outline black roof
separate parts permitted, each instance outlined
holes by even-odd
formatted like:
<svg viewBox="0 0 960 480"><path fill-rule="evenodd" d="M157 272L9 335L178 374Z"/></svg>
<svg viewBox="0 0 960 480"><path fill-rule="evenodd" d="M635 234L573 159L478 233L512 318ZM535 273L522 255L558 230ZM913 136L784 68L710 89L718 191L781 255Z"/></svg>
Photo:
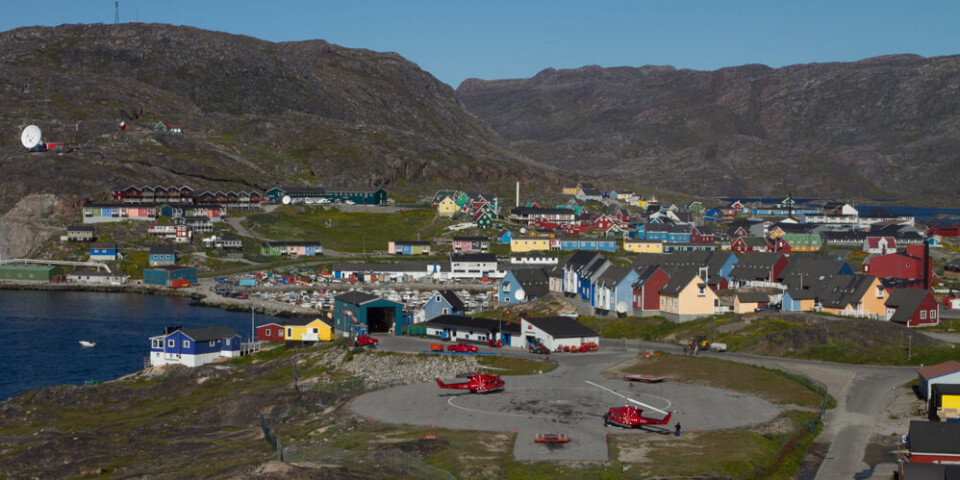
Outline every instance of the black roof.
<svg viewBox="0 0 960 480"><path fill-rule="evenodd" d="M731 271L730 275L735 278L745 280L767 279L776 263L784 256L780 253L768 252L744 252Z"/></svg>
<svg viewBox="0 0 960 480"><path fill-rule="evenodd" d="M177 253L177 249L176 245L170 244L151 244L149 252L152 255L158 255L175 254Z"/></svg>
<svg viewBox="0 0 960 480"><path fill-rule="evenodd" d="M488 241L490 240L486 237L478 236L454 236L453 239L455 241Z"/></svg>
<svg viewBox="0 0 960 480"><path fill-rule="evenodd" d="M610 267L600 275L596 282L596 286L607 286L614 287L620 283L633 269L629 267L624 267L615 265Z"/></svg>
<svg viewBox="0 0 960 480"><path fill-rule="evenodd" d="M563 263L566 269L578 271L601 255L596 252L577 250L567 259Z"/></svg>
<svg viewBox="0 0 960 480"><path fill-rule="evenodd" d="M954 465L912 462L901 462L902 474L899 478L906 480L960 480L960 465Z"/></svg>
<svg viewBox="0 0 960 480"><path fill-rule="evenodd" d="M763 292L737 292L737 298L743 303L755 303L768 302L770 299L770 294Z"/></svg>
<svg viewBox="0 0 960 480"><path fill-rule="evenodd" d="M697 277L696 273L688 271L684 271L676 274L671 274L667 283L661 288L660 293L675 296L679 294L693 279Z"/></svg>
<svg viewBox="0 0 960 480"><path fill-rule="evenodd" d="M495 332L500 331L511 332L515 332L519 333L521 325L495 319L461 316L463 315L442 315L425 322L424 325L433 328L454 327L471 329L481 331L490 331Z"/></svg>
<svg viewBox="0 0 960 480"><path fill-rule="evenodd" d="M72 225L67 227L68 232L69 231L85 231L94 232L96 228L92 225Z"/></svg>
<svg viewBox="0 0 960 480"><path fill-rule="evenodd" d="M394 244L404 245L419 246L428 246L432 243L428 241L413 241L397 240L399 241L394 241Z"/></svg>
<svg viewBox="0 0 960 480"><path fill-rule="evenodd" d="M936 453L960 455L960 422L936 422L911 420L909 428L909 449L912 454L922 453L927 454Z"/></svg>
<svg viewBox="0 0 960 480"><path fill-rule="evenodd" d="M287 326L304 326L317 320L321 321L328 326L333 326L328 319L326 319L320 316L301 316L297 317L286 319L282 325Z"/></svg>
<svg viewBox="0 0 960 480"><path fill-rule="evenodd" d="M483 262L494 263L498 261L494 254L484 253L470 253L466 254L451 254L450 259L451 262Z"/></svg>
<svg viewBox="0 0 960 480"><path fill-rule="evenodd" d="M240 336L232 329L225 326L214 326L210 327L204 327L198 328L182 329L182 333L197 342L219 339L231 338L235 336Z"/></svg>
<svg viewBox="0 0 960 480"><path fill-rule="evenodd" d="M544 318L529 318L525 320L555 338L594 337L598 336L597 332L569 317L548 317Z"/></svg>
<svg viewBox="0 0 960 480"><path fill-rule="evenodd" d="M379 297L369 294L357 291L353 291L334 297L335 301L339 301L355 305L359 305L373 301L378 300Z"/></svg>
<svg viewBox="0 0 960 480"><path fill-rule="evenodd" d="M526 216L533 215L561 215L573 217L577 214L571 209L545 208L525 207L516 207L510 210L511 214L522 215Z"/></svg>
<svg viewBox="0 0 960 480"><path fill-rule="evenodd" d="M908 323L910 318L919 308L924 299L930 294L929 290L906 288L895 288L885 303L886 307L896 307L896 311L889 321L900 323Z"/></svg>
<svg viewBox="0 0 960 480"><path fill-rule="evenodd" d="M515 278L529 298L538 298L549 293L549 280L544 270L540 268L530 268L526 269L515 269L509 270Z"/></svg>
<svg viewBox="0 0 960 480"><path fill-rule="evenodd" d="M442 290L437 292L443 297L453 310L458 311L464 311L465 306L461 300L453 291L449 290Z"/></svg>

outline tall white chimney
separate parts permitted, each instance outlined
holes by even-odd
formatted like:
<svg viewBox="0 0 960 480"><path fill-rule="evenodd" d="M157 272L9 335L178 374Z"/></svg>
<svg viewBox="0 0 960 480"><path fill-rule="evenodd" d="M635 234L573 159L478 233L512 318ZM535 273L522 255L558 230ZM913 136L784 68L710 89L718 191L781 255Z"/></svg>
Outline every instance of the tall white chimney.
<svg viewBox="0 0 960 480"><path fill-rule="evenodd" d="M516 207L519 207L520 201L520 181L516 182Z"/></svg>

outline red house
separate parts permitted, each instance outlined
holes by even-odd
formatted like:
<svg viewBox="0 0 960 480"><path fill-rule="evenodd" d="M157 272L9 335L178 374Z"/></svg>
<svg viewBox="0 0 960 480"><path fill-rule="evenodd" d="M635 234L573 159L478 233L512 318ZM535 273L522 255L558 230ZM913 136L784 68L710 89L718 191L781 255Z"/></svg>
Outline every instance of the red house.
<svg viewBox="0 0 960 480"><path fill-rule="evenodd" d="M925 232L929 235L937 235L943 237L960 237L960 224L952 223L936 222Z"/></svg>
<svg viewBox="0 0 960 480"><path fill-rule="evenodd" d="M907 249L908 254L898 253L891 253L884 255L877 255L866 258L862 267L863 273L868 273L879 278L896 278L910 280L916 280L914 288L923 288L924 270L923 251L924 245L909 245ZM927 267L930 283L927 287L941 283L940 277L934 273L932 262L928 260Z"/></svg>
<svg viewBox="0 0 960 480"><path fill-rule="evenodd" d="M585 233L588 230L588 226L577 223L566 224L560 225L560 229L567 235L577 235Z"/></svg>
<svg viewBox="0 0 960 480"><path fill-rule="evenodd" d="M625 227L626 225L625 223L620 221L614 217L604 214L603 214L595 218L591 223L591 228L595 230L607 231L614 225Z"/></svg>
<svg viewBox="0 0 960 480"><path fill-rule="evenodd" d="M284 341L284 337L285 329L283 325L276 323L270 323L256 327L256 337L257 341Z"/></svg>
<svg viewBox="0 0 960 480"><path fill-rule="evenodd" d="M755 252L765 252L772 251L773 249L769 241L764 237L754 237L746 236L734 238L731 242L731 250L736 253Z"/></svg>
<svg viewBox="0 0 960 480"><path fill-rule="evenodd" d="M953 464L960 463L960 422L938 422L911 420L909 428L907 448L909 461L913 463L936 463Z"/></svg>
<svg viewBox="0 0 960 480"><path fill-rule="evenodd" d="M641 315L645 312L659 312L660 306L660 297L659 292L669 280L669 276L658 264L639 270L639 278L633 285L633 310Z"/></svg>
<svg viewBox="0 0 960 480"><path fill-rule="evenodd" d="M699 226L694 226L691 230L690 243L695 243L708 244L716 242L716 235L709 227Z"/></svg>
<svg viewBox="0 0 960 480"><path fill-rule="evenodd" d="M934 326L939 324L939 306L931 290L924 290L904 288L898 288L893 290L886 302L886 320L904 325L908 327Z"/></svg>

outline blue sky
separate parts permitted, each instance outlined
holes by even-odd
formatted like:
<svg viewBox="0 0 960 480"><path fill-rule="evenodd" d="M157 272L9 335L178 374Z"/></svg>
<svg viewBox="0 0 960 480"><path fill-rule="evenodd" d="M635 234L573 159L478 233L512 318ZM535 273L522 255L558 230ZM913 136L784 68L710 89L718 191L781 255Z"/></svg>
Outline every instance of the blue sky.
<svg viewBox="0 0 960 480"><path fill-rule="evenodd" d="M759 62L773 67L810 62L850 61L886 54L912 53L928 56L960 54L960 2L955 0L918 2L878 0L735 1L635 0L552 1L366 0L311 1L251 0L120 0L120 20L186 25L277 41L321 39L346 47L397 52L454 88L465 78L501 79L531 77L544 68L574 68L586 65L617 66L667 65L704 70ZM33 0L12 8L13 0L3 0L0 30L37 25L57 25L67 23L113 23L114 0Z"/></svg>

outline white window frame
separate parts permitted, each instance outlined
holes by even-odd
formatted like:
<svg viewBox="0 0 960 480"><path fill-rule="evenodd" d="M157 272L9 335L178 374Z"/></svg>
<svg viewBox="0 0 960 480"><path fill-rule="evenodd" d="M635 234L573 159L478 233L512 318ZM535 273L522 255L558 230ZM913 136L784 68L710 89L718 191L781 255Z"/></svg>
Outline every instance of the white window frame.
<svg viewBox="0 0 960 480"><path fill-rule="evenodd" d="M190 348L190 341L188 340L183 340L183 348Z"/></svg>
<svg viewBox="0 0 960 480"><path fill-rule="evenodd" d="M171 339L169 339L167 343L168 343L168 347L172 347L171 348L175 347L175 340Z"/></svg>
<svg viewBox="0 0 960 480"><path fill-rule="evenodd" d="M920 310L920 319L922 320L926 320L927 318L927 311L925 310Z"/></svg>

